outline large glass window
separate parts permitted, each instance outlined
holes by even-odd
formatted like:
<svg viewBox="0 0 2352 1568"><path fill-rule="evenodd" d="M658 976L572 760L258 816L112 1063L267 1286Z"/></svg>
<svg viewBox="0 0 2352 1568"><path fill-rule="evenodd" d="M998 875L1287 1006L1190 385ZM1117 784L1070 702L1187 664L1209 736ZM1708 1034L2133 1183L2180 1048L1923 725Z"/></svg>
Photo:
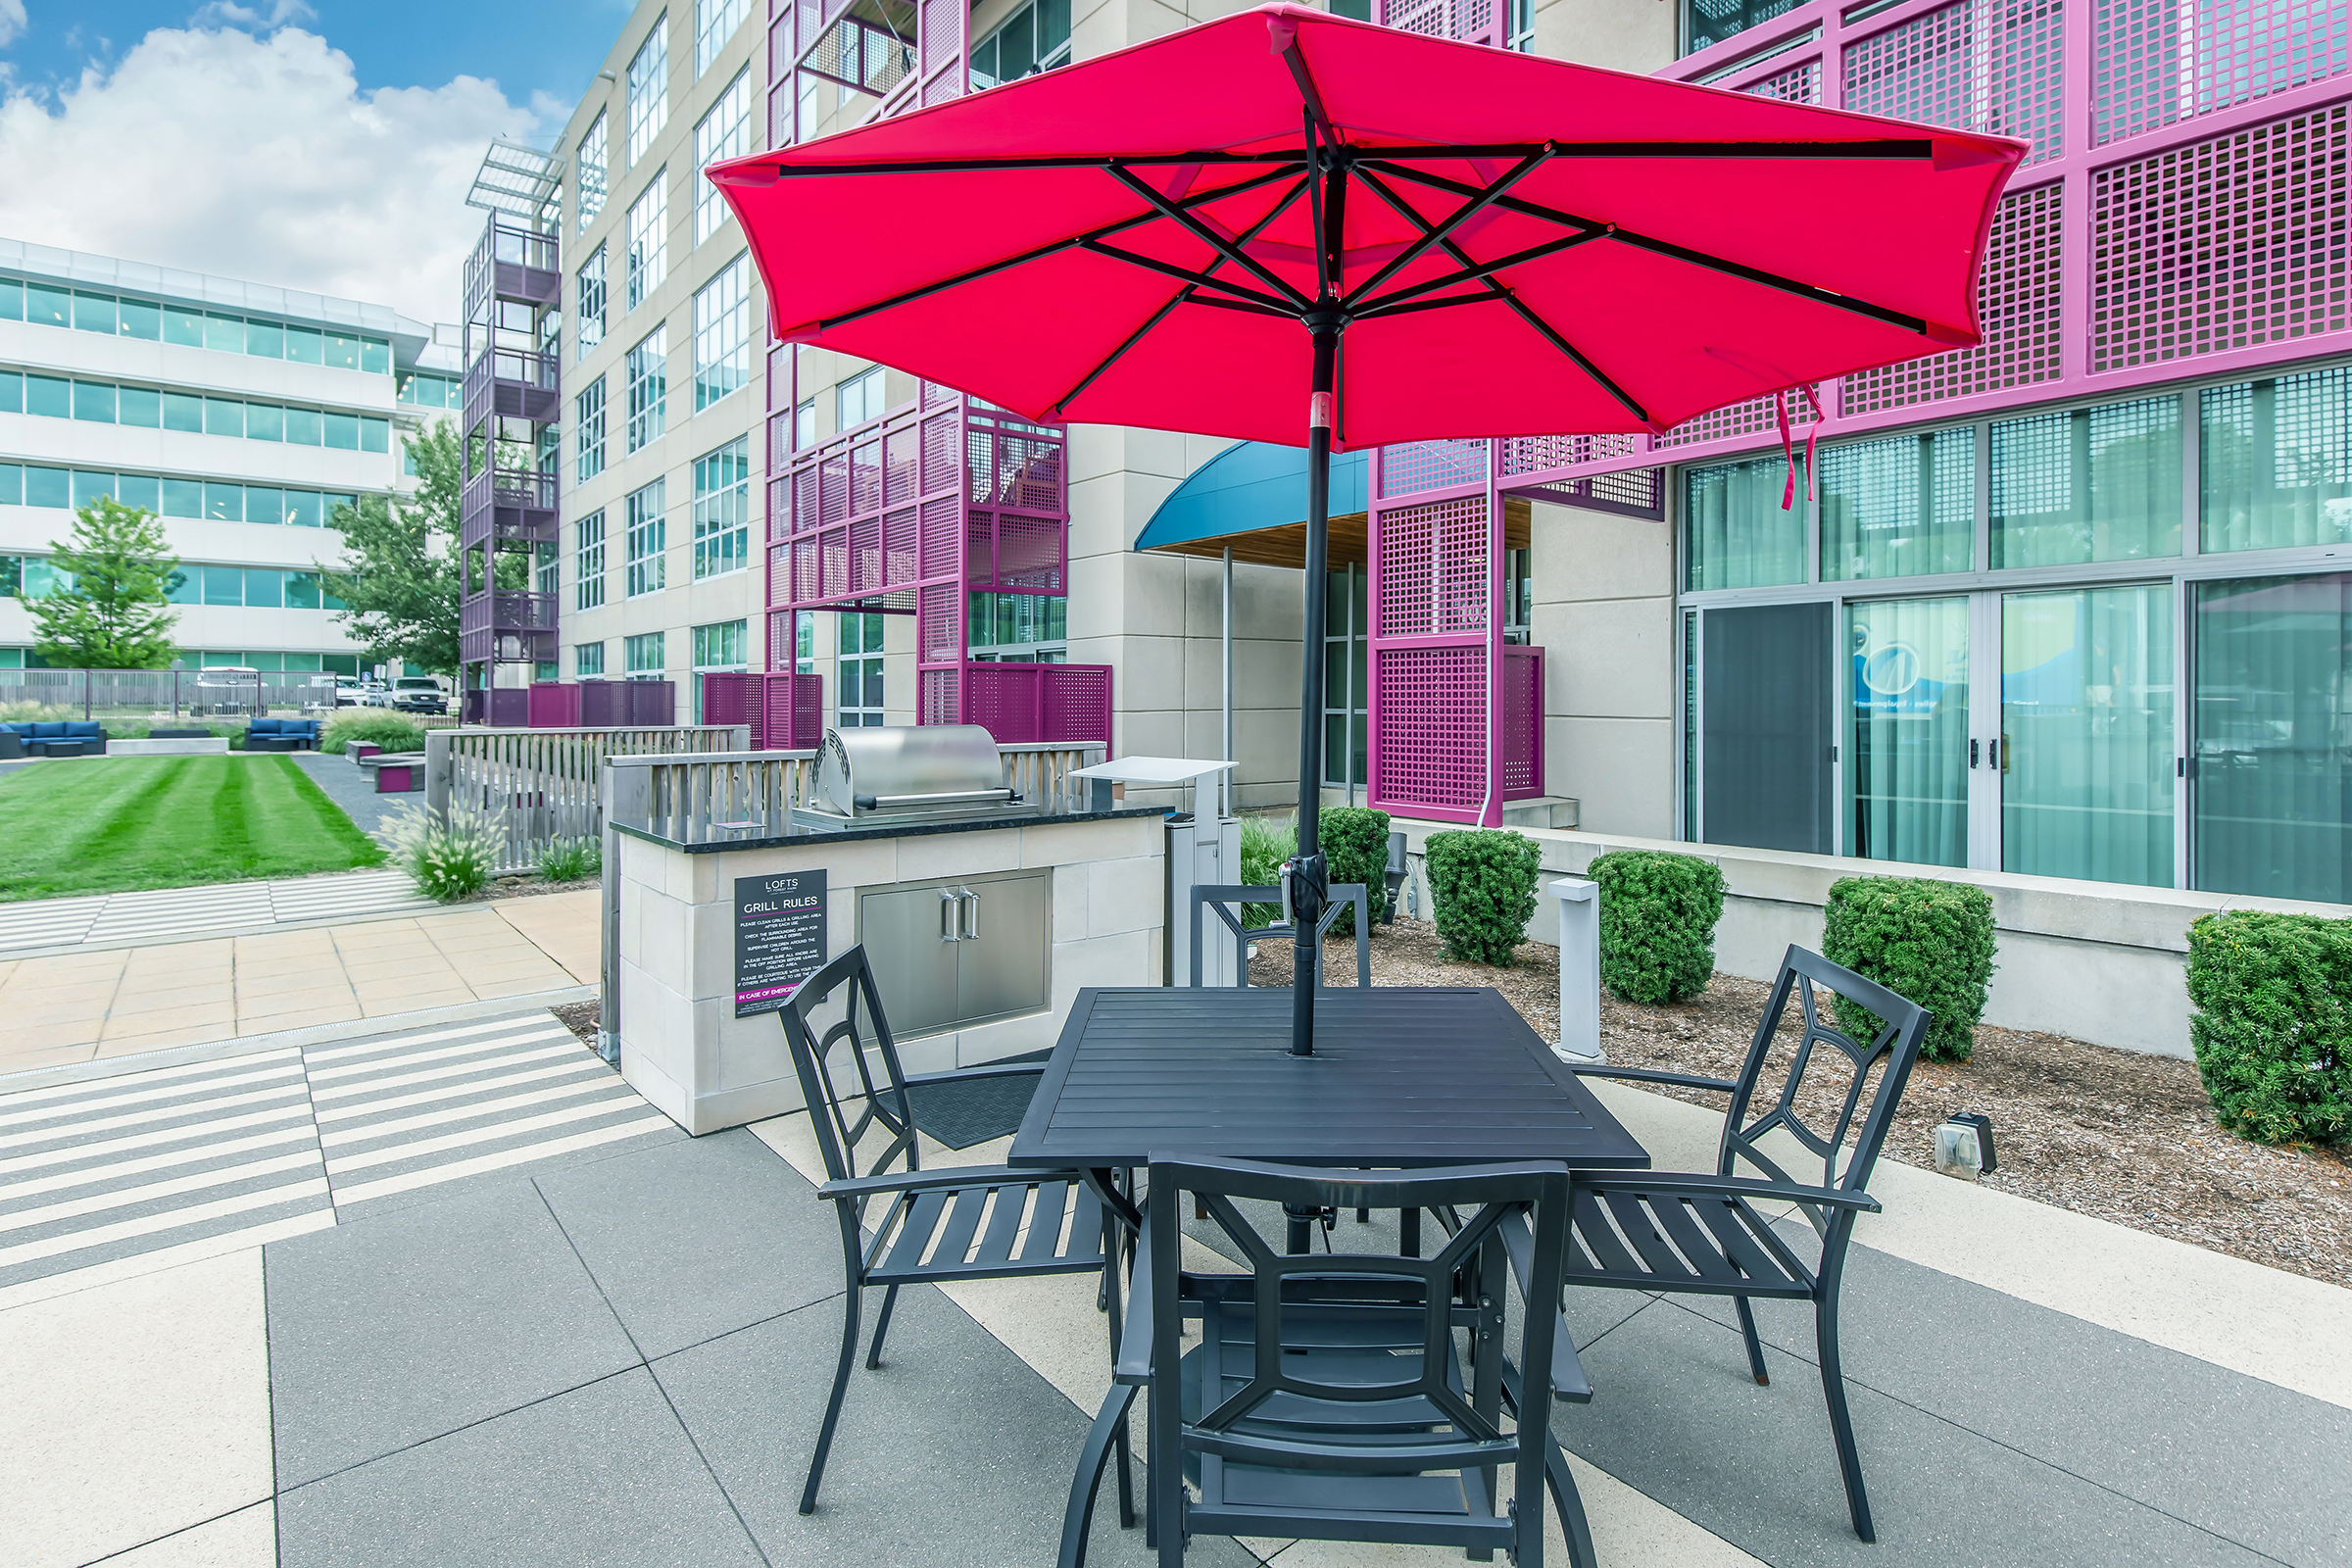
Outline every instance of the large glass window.
<svg viewBox="0 0 2352 1568"><path fill-rule="evenodd" d="M665 326L660 326L628 351L625 362L626 430L626 451L633 453L665 431Z"/></svg>
<svg viewBox="0 0 2352 1568"><path fill-rule="evenodd" d="M2192 784L2195 886L2209 891L2336 903L2352 902L2352 573L2298 577L2247 577L2196 584L2193 596L2194 779Z"/></svg>
<svg viewBox="0 0 2352 1568"><path fill-rule="evenodd" d="M694 298L695 409L698 413L748 384L750 363L749 334L748 253L738 257L710 280Z"/></svg>
<svg viewBox="0 0 2352 1568"><path fill-rule="evenodd" d="M884 411L884 371L877 367L841 382L836 386L837 408L836 431L844 431L881 416Z"/></svg>
<svg viewBox="0 0 2352 1568"><path fill-rule="evenodd" d="M1832 446L1820 453L1821 576L1830 581L1896 577L1970 570L1973 564L1976 507L1975 428L1960 427L1921 435Z"/></svg>
<svg viewBox="0 0 2352 1568"><path fill-rule="evenodd" d="M2169 396L2060 412L1991 424L1991 564L1995 568L2057 565L2172 556L2180 552L2180 400Z"/></svg>
<svg viewBox="0 0 2352 1568"><path fill-rule="evenodd" d="M1781 508L1788 477L1786 461L1778 456L1740 463L1695 466L1685 473L1686 590L1696 591L1792 584L1805 580L1805 483L1800 462L1791 507Z"/></svg>
<svg viewBox="0 0 2352 1568"><path fill-rule="evenodd" d="M607 247L601 242L575 273L575 335L578 355L584 356L602 341L606 333L608 295L606 259Z"/></svg>
<svg viewBox="0 0 2352 1568"><path fill-rule="evenodd" d="M2170 583L2005 595L2002 603L2001 758L2003 869L2027 873L2168 887L2174 885L2174 676Z"/></svg>
<svg viewBox="0 0 2352 1568"><path fill-rule="evenodd" d="M606 672L606 643L600 641L577 644L574 649L574 667L576 676L582 678L601 678Z"/></svg>
<svg viewBox="0 0 2352 1568"><path fill-rule="evenodd" d="M747 620L741 618L728 622L700 625L691 628L692 666L698 670L743 669L747 663Z"/></svg>
<svg viewBox="0 0 2352 1568"><path fill-rule="evenodd" d="M665 481L659 479L628 496L625 505L625 596L634 597L662 590L665 585Z"/></svg>
<svg viewBox="0 0 2352 1568"><path fill-rule="evenodd" d="M624 638L624 654L628 678L659 679L665 667L665 633L657 631L651 633L631 636Z"/></svg>
<svg viewBox="0 0 2352 1568"><path fill-rule="evenodd" d="M884 615L877 612L841 612L837 616L836 727L880 726L886 722L884 708Z"/></svg>
<svg viewBox="0 0 2352 1568"><path fill-rule="evenodd" d="M693 531L694 576L699 579L748 566L749 460L747 436L739 438L694 461Z"/></svg>
<svg viewBox="0 0 2352 1568"><path fill-rule="evenodd" d="M2200 398L2200 549L2215 553L2296 546L2330 546L2352 541L2352 368L2337 368L2206 389Z"/></svg>
<svg viewBox="0 0 2352 1568"><path fill-rule="evenodd" d="M707 71L750 11L750 0L696 0L696 59L695 72L698 78Z"/></svg>
<svg viewBox="0 0 2352 1568"><path fill-rule="evenodd" d="M667 18L665 13L657 19L649 33L627 68L626 80L628 116L628 162L633 168L642 158L666 121L668 74L666 50Z"/></svg>
<svg viewBox="0 0 2352 1568"><path fill-rule="evenodd" d="M1795 8L1799 0L1684 0L1682 54L1690 55L1778 18Z"/></svg>
<svg viewBox="0 0 2352 1568"><path fill-rule="evenodd" d="M607 414L605 377L599 375L575 396L575 483L584 483L602 472L606 465Z"/></svg>
<svg viewBox="0 0 2352 1568"><path fill-rule="evenodd" d="M1368 784L1367 762L1368 690L1367 575L1359 569L1343 569L1327 573L1326 634L1324 654L1324 695L1323 782L1348 787Z"/></svg>
<svg viewBox="0 0 2352 1568"><path fill-rule="evenodd" d="M576 196L579 232L584 234L601 212L607 200L610 175L610 147L607 115L601 111L581 138L577 155Z"/></svg>
<svg viewBox="0 0 2352 1568"><path fill-rule="evenodd" d="M1968 864L1968 751L1970 744L1969 598L1891 600L1847 607L1846 635L1850 661L1846 854L1855 857L1952 866ZM1711 790L1707 812L1711 838L1715 813ZM1718 696L1711 688L1707 698L1711 714ZM1710 759L1709 785L1718 783Z"/></svg>
<svg viewBox="0 0 2352 1568"><path fill-rule="evenodd" d="M605 517L600 510L574 521L575 574L575 608L584 611L601 607L606 599ZM601 671L602 653L600 644L597 657Z"/></svg>
<svg viewBox="0 0 2352 1568"><path fill-rule="evenodd" d="M752 88L749 67L735 77L695 129L696 191L693 243L698 246L725 221L731 211L715 183L701 174L712 162L745 156L750 150Z"/></svg>
<svg viewBox="0 0 2352 1568"><path fill-rule="evenodd" d="M974 662L1067 662L1066 602L1065 597L1011 593L972 592L967 601L967 639Z"/></svg>
<svg viewBox="0 0 2352 1568"><path fill-rule="evenodd" d="M986 88L1069 63L1071 56L1071 0L1033 0L972 48L970 74L974 88Z"/></svg>
<svg viewBox="0 0 2352 1568"><path fill-rule="evenodd" d="M665 277L666 226L666 170L658 170L647 187L626 215L626 309L635 309Z"/></svg>

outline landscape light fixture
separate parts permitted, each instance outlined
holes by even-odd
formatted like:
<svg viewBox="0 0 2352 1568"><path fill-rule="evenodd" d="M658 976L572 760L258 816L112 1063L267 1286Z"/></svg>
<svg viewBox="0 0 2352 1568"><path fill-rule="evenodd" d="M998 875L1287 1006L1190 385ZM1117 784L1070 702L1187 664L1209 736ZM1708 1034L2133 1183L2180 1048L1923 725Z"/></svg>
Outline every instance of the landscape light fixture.
<svg viewBox="0 0 2352 1568"><path fill-rule="evenodd" d="M1991 1119L1984 1113L1957 1112L1936 1129L1935 1164L1939 1171L1973 1180L1998 1169Z"/></svg>

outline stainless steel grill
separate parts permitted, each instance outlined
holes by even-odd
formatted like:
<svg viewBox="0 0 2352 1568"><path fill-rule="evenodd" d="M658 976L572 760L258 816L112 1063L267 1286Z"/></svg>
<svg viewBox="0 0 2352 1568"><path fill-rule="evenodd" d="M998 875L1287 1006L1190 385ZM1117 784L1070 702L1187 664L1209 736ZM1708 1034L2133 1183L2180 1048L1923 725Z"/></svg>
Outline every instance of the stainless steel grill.
<svg viewBox="0 0 2352 1568"><path fill-rule="evenodd" d="M993 735L977 724L829 729L818 752L812 804L792 809L792 823L803 830L837 831L849 828L1022 817L1037 814L1037 807L1004 784L1004 768Z"/></svg>

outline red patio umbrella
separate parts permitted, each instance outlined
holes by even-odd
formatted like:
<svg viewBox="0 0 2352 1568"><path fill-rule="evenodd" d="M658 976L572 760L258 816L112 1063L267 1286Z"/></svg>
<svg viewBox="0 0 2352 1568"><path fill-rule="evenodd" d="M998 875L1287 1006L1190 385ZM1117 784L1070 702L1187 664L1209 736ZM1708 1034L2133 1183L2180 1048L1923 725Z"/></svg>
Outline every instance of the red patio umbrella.
<svg viewBox="0 0 2352 1568"><path fill-rule="evenodd" d="M1329 452L1433 438L1663 429L1727 403L1979 341L1976 281L1995 205L2024 142L1804 106L1434 39L1280 3L914 113L710 169L745 226L766 285L776 337L883 362L1043 420L1121 423L1309 447L1304 650L1321 644ZM1294 1052L1309 1051L1325 866L1318 851L1319 661L1302 657L1298 854L1290 882L1298 928Z"/></svg>

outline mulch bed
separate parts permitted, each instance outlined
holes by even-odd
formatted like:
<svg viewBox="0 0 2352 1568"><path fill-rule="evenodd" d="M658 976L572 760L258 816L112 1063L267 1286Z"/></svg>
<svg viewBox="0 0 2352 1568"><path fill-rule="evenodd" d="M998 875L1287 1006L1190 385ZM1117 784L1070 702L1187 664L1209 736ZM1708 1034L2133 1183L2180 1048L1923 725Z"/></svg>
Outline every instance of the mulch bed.
<svg viewBox="0 0 2352 1568"><path fill-rule="evenodd" d="M551 1013L592 1051L598 1048L598 1034L601 1001L593 997L580 1002L550 1007Z"/></svg>
<svg viewBox="0 0 2352 1568"><path fill-rule="evenodd" d="M1885 1157L1932 1168L1933 1128L1955 1110L1981 1111L1993 1121L1999 1168L1984 1181L2001 1191L2338 1285L2352 1286L2352 1149L2267 1149L2217 1127L2193 1062L2089 1045L2058 1035L1981 1026L1970 1062L1920 1062L1886 1142ZM1770 992L1765 983L1718 973L1706 993L1683 1003L1652 1007L1602 995L1602 1036L1610 1062L1726 1078L1737 1076ZM1557 950L1534 942L1520 947L1509 970L1446 958L1431 924L1401 918L1375 931L1373 976L1378 985L1494 985L1547 1042L1558 1036ZM1263 942L1250 968L1252 984L1288 986L1293 968L1288 942ZM1353 984L1352 939L1331 939L1326 963L1335 983ZM1800 1108L1818 1112L1844 1089L1842 1083L1816 1083L1817 1067L1800 1098ZM1696 1091L1666 1091L1720 1111L1725 1097ZM1764 1092L1779 1089L1768 1067Z"/></svg>

